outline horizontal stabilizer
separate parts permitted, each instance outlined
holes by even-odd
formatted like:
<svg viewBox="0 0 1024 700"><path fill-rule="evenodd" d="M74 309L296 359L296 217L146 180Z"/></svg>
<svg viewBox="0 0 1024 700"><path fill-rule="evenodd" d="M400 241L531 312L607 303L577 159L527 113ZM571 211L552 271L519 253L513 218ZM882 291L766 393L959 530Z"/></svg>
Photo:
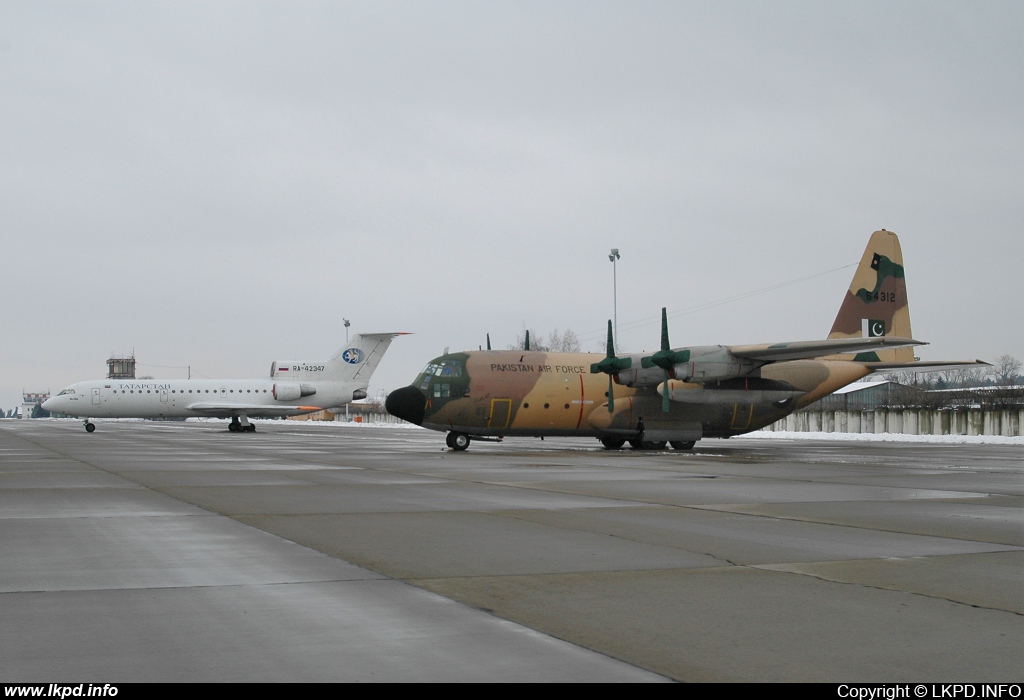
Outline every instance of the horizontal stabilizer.
<svg viewBox="0 0 1024 700"><path fill-rule="evenodd" d="M864 338L859 337L753 345L732 346L728 348L730 353L737 357L768 362L802 359L818 358L830 355L900 347L926 345L927 343L907 338L883 336Z"/></svg>

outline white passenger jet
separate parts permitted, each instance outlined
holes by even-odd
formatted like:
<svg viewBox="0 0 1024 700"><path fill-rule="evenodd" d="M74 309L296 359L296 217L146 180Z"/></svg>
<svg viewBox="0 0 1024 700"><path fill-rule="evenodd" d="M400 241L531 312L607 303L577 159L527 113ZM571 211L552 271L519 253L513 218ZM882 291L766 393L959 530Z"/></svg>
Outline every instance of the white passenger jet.
<svg viewBox="0 0 1024 700"><path fill-rule="evenodd" d="M42 407L49 412L84 418L85 431L92 433L96 426L88 418L173 418L206 417L230 418L229 430L233 432L254 432L256 428L248 417L287 417L340 406L365 397L370 378L394 338L404 333L358 334L327 362L274 361L271 367L269 379L193 380L109 379L80 382L70 386L44 402Z"/></svg>

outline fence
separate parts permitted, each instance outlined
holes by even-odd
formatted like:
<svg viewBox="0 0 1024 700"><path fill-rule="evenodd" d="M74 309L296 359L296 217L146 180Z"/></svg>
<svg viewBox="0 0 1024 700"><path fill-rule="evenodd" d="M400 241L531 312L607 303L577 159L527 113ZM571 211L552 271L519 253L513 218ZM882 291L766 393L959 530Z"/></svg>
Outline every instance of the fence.
<svg viewBox="0 0 1024 700"><path fill-rule="evenodd" d="M330 421L343 422L370 423L378 423L401 424L406 422L383 411L371 411L354 409L347 416L344 409L334 409L332 410L324 410L298 416L291 417L290 420Z"/></svg>
<svg viewBox="0 0 1024 700"><path fill-rule="evenodd" d="M878 408L871 410L808 410L795 413L762 429L768 431L855 433L896 433L912 435L985 435L1015 437L1021 436L1021 425L1024 420L1024 409L1018 408L1004 409L975 409Z"/></svg>

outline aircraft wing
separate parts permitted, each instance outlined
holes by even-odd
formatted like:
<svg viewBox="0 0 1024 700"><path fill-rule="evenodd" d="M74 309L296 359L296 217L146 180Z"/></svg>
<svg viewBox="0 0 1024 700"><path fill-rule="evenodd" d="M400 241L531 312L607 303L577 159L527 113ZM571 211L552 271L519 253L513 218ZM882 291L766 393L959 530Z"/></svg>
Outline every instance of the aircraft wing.
<svg viewBox="0 0 1024 700"><path fill-rule="evenodd" d="M900 370L919 372L928 372L991 366L991 363L978 359L967 361L926 361L904 362L868 362L862 363L874 372L880 372Z"/></svg>
<svg viewBox="0 0 1024 700"><path fill-rule="evenodd" d="M876 350L887 348L927 345L927 343L907 338L881 336L866 338L844 338L751 345L729 346L728 350L732 355L742 358L770 362L789 360L818 358L824 356Z"/></svg>
<svg viewBox="0 0 1024 700"><path fill-rule="evenodd" d="M225 417L243 415L250 417L286 417L321 410L320 406L275 406L254 404L201 402L188 405L190 410L213 417Z"/></svg>

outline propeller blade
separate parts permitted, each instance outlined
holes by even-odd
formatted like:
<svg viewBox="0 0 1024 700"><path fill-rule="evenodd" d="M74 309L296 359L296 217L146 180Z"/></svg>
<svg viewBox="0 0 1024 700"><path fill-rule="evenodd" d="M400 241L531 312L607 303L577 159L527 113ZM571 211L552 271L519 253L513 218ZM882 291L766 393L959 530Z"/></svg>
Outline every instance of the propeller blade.
<svg viewBox="0 0 1024 700"><path fill-rule="evenodd" d="M487 344L487 350L491 350L491 344L490 340L489 333L486 334Z"/></svg>
<svg viewBox="0 0 1024 700"><path fill-rule="evenodd" d="M641 366L645 368L660 367L669 373L676 364L688 362L690 358L690 350L673 351L670 346L666 307L662 307L662 314L661 350L650 356L641 359Z"/></svg>
<svg viewBox="0 0 1024 700"><path fill-rule="evenodd" d="M526 330L525 335L525 337L524 350L530 351L530 335L529 330Z"/></svg>
<svg viewBox="0 0 1024 700"><path fill-rule="evenodd" d="M630 369L632 362L632 358L619 358L614 355L614 347L612 325L612 321L608 321L608 330L607 353L605 358L599 362L591 364L590 373L604 373L612 375L623 369Z"/></svg>
<svg viewBox="0 0 1024 700"><path fill-rule="evenodd" d="M666 370L665 377L665 381L663 387L663 412L670 412L669 380L669 374Z"/></svg>
<svg viewBox="0 0 1024 700"><path fill-rule="evenodd" d="M608 320L608 327L606 357L598 363L592 363L590 369L590 373L605 373L609 375L608 406L610 414L614 409L614 376L621 370L630 368L632 363L632 358L619 358L614 355L614 343L612 321Z"/></svg>
<svg viewBox="0 0 1024 700"><path fill-rule="evenodd" d="M667 308L663 306L662 314L661 351L666 352L671 350L669 339L667 316Z"/></svg>

